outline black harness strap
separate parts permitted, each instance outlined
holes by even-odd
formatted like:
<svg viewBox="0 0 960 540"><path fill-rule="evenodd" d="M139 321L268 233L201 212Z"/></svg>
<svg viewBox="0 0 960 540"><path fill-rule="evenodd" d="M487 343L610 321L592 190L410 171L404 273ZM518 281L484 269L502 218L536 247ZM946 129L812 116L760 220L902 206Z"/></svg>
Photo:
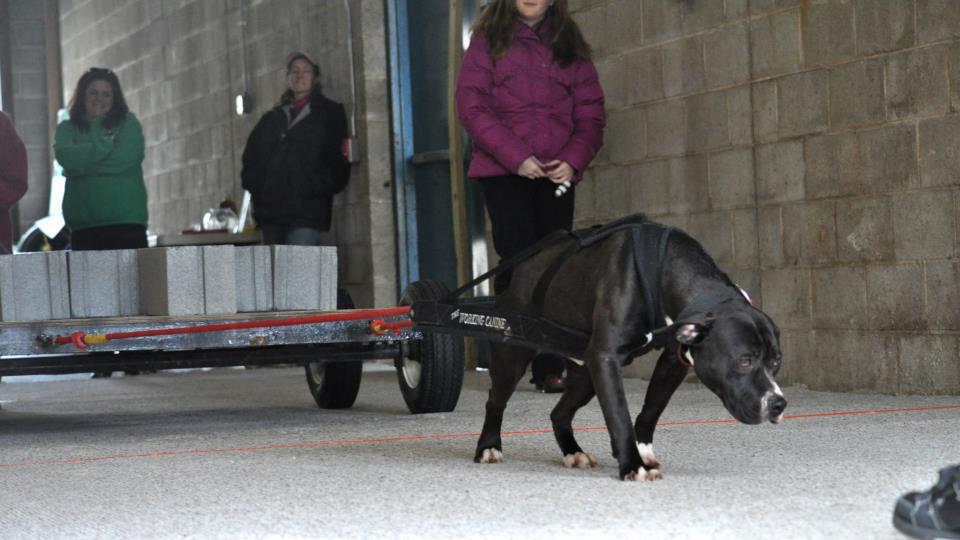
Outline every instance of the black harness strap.
<svg viewBox="0 0 960 540"><path fill-rule="evenodd" d="M576 230L569 233L576 241L569 246L556 256L548 268L543 273L535 286L527 312L530 316L538 317L542 315L543 307L547 290L559 269L570 257L582 249L593 245L607 238L617 232L627 229L636 229L644 226L653 225L643 213L637 213L603 225L599 225L585 229Z"/></svg>
<svg viewBox="0 0 960 540"><path fill-rule="evenodd" d="M441 301L449 302L454 300L480 283L513 267L534 255L550 245L564 239L569 237L571 233L562 229L558 229L522 251L502 262L498 265L445 296Z"/></svg>

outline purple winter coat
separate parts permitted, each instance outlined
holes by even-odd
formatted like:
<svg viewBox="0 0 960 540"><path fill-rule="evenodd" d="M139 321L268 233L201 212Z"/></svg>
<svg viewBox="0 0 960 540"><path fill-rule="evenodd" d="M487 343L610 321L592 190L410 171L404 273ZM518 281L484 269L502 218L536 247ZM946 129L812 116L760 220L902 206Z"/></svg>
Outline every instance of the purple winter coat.
<svg viewBox="0 0 960 540"><path fill-rule="evenodd" d="M495 62L491 59L485 37L479 31L473 35L457 79L456 100L458 116L473 142L473 155L468 174L472 178L515 174L525 159L532 155L545 163L554 159L565 161L575 169L575 181L580 180L584 171L600 149L605 121L604 98L595 67L590 60L579 60L564 69L553 63L549 43L530 27L518 21L513 45L503 58ZM545 29L541 26L539 34L545 34Z"/></svg>

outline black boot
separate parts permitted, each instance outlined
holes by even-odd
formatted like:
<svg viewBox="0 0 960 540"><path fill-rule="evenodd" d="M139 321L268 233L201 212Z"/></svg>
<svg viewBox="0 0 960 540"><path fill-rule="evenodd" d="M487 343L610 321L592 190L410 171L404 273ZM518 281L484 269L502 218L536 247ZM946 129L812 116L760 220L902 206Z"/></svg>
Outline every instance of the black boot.
<svg viewBox="0 0 960 540"><path fill-rule="evenodd" d="M960 539L960 486L960 465L939 470L939 480L932 488L923 492L911 492L901 496L896 503L893 518L893 524L901 532L914 538L923 539Z"/></svg>

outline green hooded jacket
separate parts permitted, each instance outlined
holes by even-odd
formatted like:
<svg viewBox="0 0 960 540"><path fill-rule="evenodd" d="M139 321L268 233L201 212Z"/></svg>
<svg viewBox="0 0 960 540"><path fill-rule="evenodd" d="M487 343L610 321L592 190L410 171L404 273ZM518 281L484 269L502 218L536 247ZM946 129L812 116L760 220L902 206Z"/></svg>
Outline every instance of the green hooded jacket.
<svg viewBox="0 0 960 540"><path fill-rule="evenodd" d="M103 128L102 117L90 118L90 130L82 131L71 121L64 121L57 127L54 147L56 158L63 168L66 181L62 208L66 224L73 230L120 224L138 224L146 226L148 219L146 190L143 177L144 139L140 123L132 113L128 113L121 124L109 129Z"/></svg>

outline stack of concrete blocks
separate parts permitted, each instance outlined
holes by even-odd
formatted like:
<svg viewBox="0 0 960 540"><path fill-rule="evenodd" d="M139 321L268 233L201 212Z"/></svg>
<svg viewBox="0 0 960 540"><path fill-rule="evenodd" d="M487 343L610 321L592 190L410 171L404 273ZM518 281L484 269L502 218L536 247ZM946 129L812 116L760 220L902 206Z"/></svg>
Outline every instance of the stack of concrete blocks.
<svg viewBox="0 0 960 540"><path fill-rule="evenodd" d="M277 310L309 310L313 309L332 310L336 308L337 268L337 252L335 247L323 246L279 246L272 246L274 305Z"/></svg>
<svg viewBox="0 0 960 540"><path fill-rule="evenodd" d="M70 317L70 307L67 256L65 252L47 252L0 256L0 314L3 322L16 322L55 319L65 319Z"/></svg>
<svg viewBox="0 0 960 540"><path fill-rule="evenodd" d="M70 313L74 318L131 316L140 314L139 282L137 252L133 250L108 250L106 251L73 251L68 253Z"/></svg>
<svg viewBox="0 0 960 540"><path fill-rule="evenodd" d="M180 247L151 248L139 250L139 283L142 313L148 315L185 316L207 314L228 314L237 312L234 246L184 246Z"/></svg>
<svg viewBox="0 0 960 540"><path fill-rule="evenodd" d="M237 312L245 312L271 311L274 309L272 252L270 246L257 245L235 247L235 273Z"/></svg>

